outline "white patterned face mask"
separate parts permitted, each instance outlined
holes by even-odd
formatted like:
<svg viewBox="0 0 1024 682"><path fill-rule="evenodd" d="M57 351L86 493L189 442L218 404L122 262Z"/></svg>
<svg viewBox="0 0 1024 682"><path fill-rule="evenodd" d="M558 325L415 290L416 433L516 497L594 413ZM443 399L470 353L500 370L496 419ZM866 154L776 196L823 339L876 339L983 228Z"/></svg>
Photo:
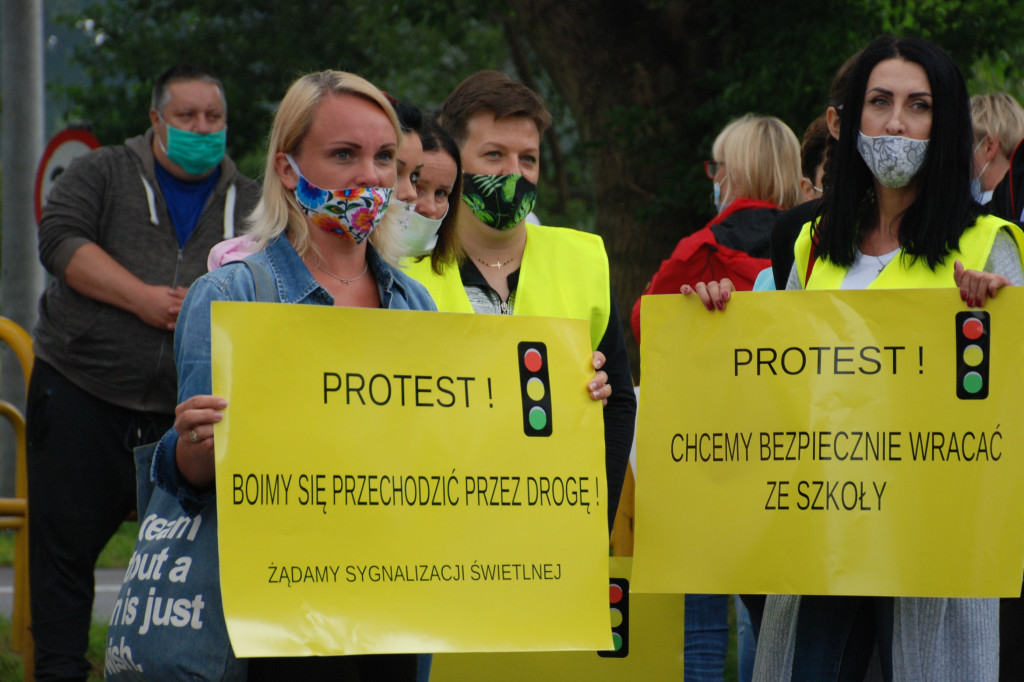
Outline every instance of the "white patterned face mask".
<svg viewBox="0 0 1024 682"><path fill-rule="evenodd" d="M900 136L883 136L871 137L858 132L857 150L879 183L888 188L901 188L907 186L920 169L925 160L929 140L917 140Z"/></svg>
<svg viewBox="0 0 1024 682"><path fill-rule="evenodd" d="M388 211L396 211L398 216L396 220L397 228L395 238L402 256L415 257L429 255L435 247L437 240L437 235L444 217L437 219L428 219L415 211L415 205L392 197Z"/></svg>

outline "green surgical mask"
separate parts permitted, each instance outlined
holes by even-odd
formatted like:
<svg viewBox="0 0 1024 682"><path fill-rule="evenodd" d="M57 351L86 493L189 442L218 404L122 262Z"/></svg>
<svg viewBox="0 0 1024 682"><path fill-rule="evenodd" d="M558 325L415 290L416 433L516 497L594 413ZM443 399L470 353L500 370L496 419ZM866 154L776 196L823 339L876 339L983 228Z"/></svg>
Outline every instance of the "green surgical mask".
<svg viewBox="0 0 1024 682"><path fill-rule="evenodd" d="M219 164L225 154L226 142L226 128L213 133L197 133L178 129L165 122L161 116L167 130L168 140L164 150L170 160L177 164L189 175L203 175ZM164 144L160 139L161 148Z"/></svg>

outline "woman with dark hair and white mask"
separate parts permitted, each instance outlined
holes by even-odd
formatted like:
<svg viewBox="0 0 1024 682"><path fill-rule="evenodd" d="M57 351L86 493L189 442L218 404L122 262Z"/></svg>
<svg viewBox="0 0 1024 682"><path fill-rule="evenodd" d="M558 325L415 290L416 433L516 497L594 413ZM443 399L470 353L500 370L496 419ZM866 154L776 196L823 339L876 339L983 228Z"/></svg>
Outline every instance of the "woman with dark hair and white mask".
<svg viewBox="0 0 1024 682"><path fill-rule="evenodd" d="M922 40L884 37L867 47L854 66L843 105L840 132L819 209L799 235L787 289L864 289L957 287L968 306L981 306L1004 286L1024 284L1024 235L1016 225L984 213L971 194L973 140L967 90L956 64L941 48ZM996 680L998 676L999 624L998 599L964 599L769 595L758 641L754 680L862 680L876 644L885 680ZM726 280L682 288L683 293L698 293L708 310L723 309L734 287Z"/></svg>
<svg viewBox="0 0 1024 682"><path fill-rule="evenodd" d="M450 208L460 202L462 183L462 167L458 147L447 132L434 120L422 114L421 110L398 102L395 109L406 137L416 136L416 156L402 152L398 159L399 169L396 197L401 190L403 196L397 204L400 215L396 239L399 252L411 263L429 259L432 269L439 275L444 266L457 262L459 248L456 230L456 210ZM412 163L414 157L418 161L414 168Z"/></svg>
<svg viewBox="0 0 1024 682"><path fill-rule="evenodd" d="M405 243L409 255L418 261L429 258L431 267L436 274L440 275L446 265L454 264L457 260L460 247L456 230L457 208L461 201L462 189L462 167L459 148L449 134L435 120L424 119L421 135L423 147L423 163L416 183L417 197L415 209L416 216L410 221Z"/></svg>

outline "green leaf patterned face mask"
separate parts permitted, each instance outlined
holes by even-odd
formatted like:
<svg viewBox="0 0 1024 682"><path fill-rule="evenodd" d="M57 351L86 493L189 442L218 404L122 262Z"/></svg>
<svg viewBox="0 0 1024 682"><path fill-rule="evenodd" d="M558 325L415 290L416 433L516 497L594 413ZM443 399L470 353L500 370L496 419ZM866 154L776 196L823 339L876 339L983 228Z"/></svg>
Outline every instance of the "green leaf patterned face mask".
<svg viewBox="0 0 1024 682"><path fill-rule="evenodd" d="M537 198L537 186L520 174L496 175L484 175L464 172L464 184L462 200L478 219L487 226L499 230L508 230L522 222L535 207Z"/></svg>

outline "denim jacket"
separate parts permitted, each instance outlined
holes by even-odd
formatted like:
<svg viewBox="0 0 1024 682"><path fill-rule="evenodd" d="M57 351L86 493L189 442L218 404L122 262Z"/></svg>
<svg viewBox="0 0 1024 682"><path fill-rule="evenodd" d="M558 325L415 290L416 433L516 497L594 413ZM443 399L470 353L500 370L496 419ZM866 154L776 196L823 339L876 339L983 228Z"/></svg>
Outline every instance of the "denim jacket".
<svg viewBox="0 0 1024 682"><path fill-rule="evenodd" d="M248 268L229 264L203 276L191 286L178 317L174 341L175 358L178 376L178 404L195 395L211 394L212 390L210 313L212 301L257 301L254 280ZM282 235L270 241L264 250L248 257L248 261L265 267L270 274L280 301L285 303L334 306L334 298L317 283L287 238ZM376 280L382 307L387 309L436 311L436 305L422 285L386 263L371 245L367 244L367 262ZM178 434L172 427L161 439L154 454L152 475L155 483L176 496L186 511L193 515L215 499L213 490L199 492L192 488L178 473L175 456Z"/></svg>

